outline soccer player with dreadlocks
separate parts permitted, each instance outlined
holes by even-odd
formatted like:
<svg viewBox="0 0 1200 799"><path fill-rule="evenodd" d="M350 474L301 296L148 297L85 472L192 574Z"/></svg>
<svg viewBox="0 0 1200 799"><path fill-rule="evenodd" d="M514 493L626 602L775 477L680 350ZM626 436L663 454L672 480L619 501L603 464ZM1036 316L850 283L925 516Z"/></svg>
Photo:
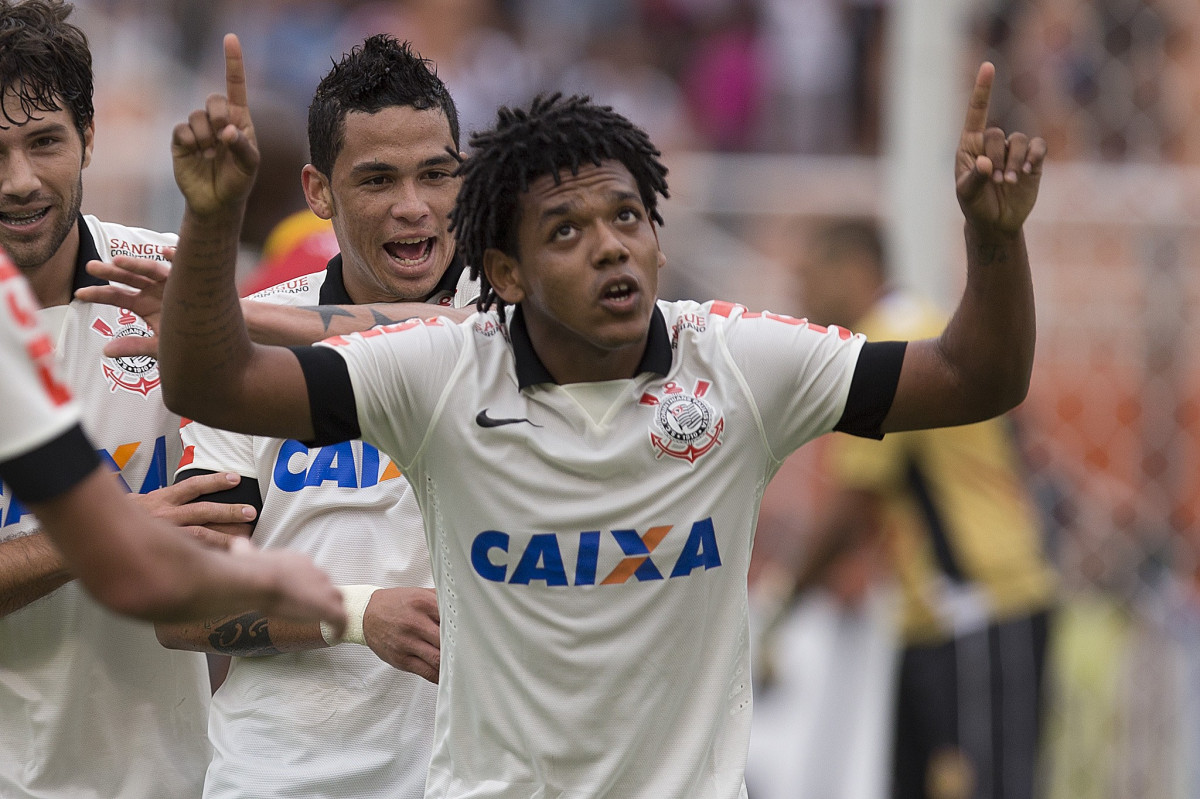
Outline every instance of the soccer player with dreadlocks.
<svg viewBox="0 0 1200 799"><path fill-rule="evenodd" d="M1032 290L1021 228L1037 194L1045 143L985 126L993 68L984 64L977 78L957 157L958 196L967 221L968 285L953 320L936 340L886 343L727 303L662 302L656 298L658 270L666 263L656 236L665 171L646 135L615 113L581 98L540 99L527 110L503 110L493 131L474 137L453 217L461 252L487 283L481 311L464 322L417 320L295 351L252 345L241 322L234 281L237 231L256 160L243 93L209 104L174 133L175 175L187 201L176 264L167 284L161 354L168 399L181 413L245 431L329 441L362 435L399 463L421 502L440 605L442 654L436 727L426 797L742 797L751 704L746 579L754 525L763 488L788 453L831 429L872 437L903 429L964 423L997 414L1024 399L1034 346Z"/></svg>

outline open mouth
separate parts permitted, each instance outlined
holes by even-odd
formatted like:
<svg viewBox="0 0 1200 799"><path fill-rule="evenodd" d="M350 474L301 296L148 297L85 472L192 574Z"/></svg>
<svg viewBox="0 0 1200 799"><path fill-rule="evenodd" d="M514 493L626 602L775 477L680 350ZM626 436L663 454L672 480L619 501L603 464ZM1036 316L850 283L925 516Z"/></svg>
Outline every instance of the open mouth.
<svg viewBox="0 0 1200 799"><path fill-rule="evenodd" d="M14 212L0 213L0 222L10 227L21 227L33 225L45 217L50 211L49 206L35 211L23 212Z"/></svg>
<svg viewBox="0 0 1200 799"><path fill-rule="evenodd" d="M630 281L621 280L607 288L604 293L604 299L609 300L620 301L628 299L633 293L633 287Z"/></svg>
<svg viewBox="0 0 1200 799"><path fill-rule="evenodd" d="M431 237L421 238L401 239L387 243L383 246L389 256L403 266L417 266L430 256L435 239Z"/></svg>

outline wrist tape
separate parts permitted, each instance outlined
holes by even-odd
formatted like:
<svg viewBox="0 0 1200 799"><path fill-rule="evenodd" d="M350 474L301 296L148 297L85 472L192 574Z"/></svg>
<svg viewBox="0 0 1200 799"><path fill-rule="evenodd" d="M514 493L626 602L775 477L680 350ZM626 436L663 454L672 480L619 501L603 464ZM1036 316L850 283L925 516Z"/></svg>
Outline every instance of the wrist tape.
<svg viewBox="0 0 1200 799"><path fill-rule="evenodd" d="M366 645L363 623L366 608L372 595L380 587L371 585L344 585L338 587L343 596L343 605L348 620L344 635L340 638L335 635L332 627L325 622L320 622L321 636L330 647L344 642Z"/></svg>

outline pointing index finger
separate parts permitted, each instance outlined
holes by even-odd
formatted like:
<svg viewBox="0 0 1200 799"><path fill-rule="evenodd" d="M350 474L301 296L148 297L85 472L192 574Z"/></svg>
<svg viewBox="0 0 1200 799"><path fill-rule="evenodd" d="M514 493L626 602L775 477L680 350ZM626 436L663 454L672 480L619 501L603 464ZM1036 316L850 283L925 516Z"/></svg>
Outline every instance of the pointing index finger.
<svg viewBox="0 0 1200 799"><path fill-rule="evenodd" d="M248 107L245 70L242 51L238 37L234 34L228 32L223 39L225 62L226 84L226 96L230 106L244 108Z"/></svg>
<svg viewBox="0 0 1200 799"><path fill-rule="evenodd" d="M977 132L982 133L986 128L989 103L991 90L995 74L995 66L989 62L983 62L978 71L974 88L970 98L963 132Z"/></svg>

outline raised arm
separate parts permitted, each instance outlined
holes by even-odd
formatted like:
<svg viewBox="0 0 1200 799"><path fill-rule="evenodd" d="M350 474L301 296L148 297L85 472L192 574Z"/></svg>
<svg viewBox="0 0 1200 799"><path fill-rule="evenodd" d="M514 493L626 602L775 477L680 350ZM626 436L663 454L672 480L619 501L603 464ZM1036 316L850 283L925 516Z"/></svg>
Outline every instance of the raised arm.
<svg viewBox="0 0 1200 799"><path fill-rule="evenodd" d="M970 423L1001 414L1022 402L1027 393L1033 361L1036 330L1032 282L1022 227L1036 200L1046 149L1045 141L1017 132L1007 135L999 128L987 127L988 105L996 68L985 62L977 73L956 158L957 197L964 215L967 256L967 286L954 314L940 337L908 344L893 405L883 424L884 432Z"/></svg>
<svg viewBox="0 0 1200 799"><path fill-rule="evenodd" d="M159 365L165 402L175 412L210 425L246 433L309 440L314 437L306 385L298 360L286 349L252 344L241 311L235 280L237 241L246 202L260 160L247 101L246 83L240 43L232 34L225 36L226 95L210 95L203 110L195 111L172 132L172 154L175 176L186 203L175 262L165 288L160 333Z"/></svg>

